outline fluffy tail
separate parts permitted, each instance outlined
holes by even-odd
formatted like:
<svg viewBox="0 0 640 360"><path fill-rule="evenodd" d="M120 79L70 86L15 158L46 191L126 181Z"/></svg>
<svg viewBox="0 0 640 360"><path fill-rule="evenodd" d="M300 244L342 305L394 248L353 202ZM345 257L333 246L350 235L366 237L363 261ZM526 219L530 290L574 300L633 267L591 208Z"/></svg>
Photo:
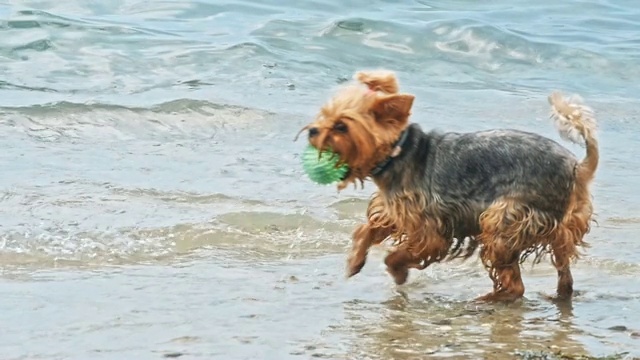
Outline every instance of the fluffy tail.
<svg viewBox="0 0 640 360"><path fill-rule="evenodd" d="M552 111L551 117L554 121L562 138L569 141L586 146L586 157L583 159L578 168L578 177L587 182L592 180L598 165L599 157L598 143L596 137L596 131L597 125L593 110L588 106L583 103L581 98L576 95L565 98L560 92L554 92L548 98Z"/></svg>

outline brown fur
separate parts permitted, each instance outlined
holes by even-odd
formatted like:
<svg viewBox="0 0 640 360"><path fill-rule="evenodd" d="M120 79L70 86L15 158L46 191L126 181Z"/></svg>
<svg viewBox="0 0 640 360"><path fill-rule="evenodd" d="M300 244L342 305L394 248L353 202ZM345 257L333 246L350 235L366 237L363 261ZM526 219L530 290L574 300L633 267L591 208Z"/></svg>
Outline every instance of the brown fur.
<svg viewBox="0 0 640 360"><path fill-rule="evenodd" d="M529 255L534 255L534 263L538 263L544 254L549 253L558 273L557 297L569 298L573 291L573 281L569 264L580 256L578 248L587 246L583 238L589 231L593 209L588 187L594 176L599 158L594 119L591 110L574 99L566 99L556 92L549 97L554 117L563 137L576 141L584 140L587 151L586 159L576 164L567 205L557 209L544 209L515 195L496 198L472 222L454 221L472 216L474 209L461 206L454 211L445 205L437 192L424 190L410 177L370 176L371 171L385 159L398 157L400 150L394 144L407 127L414 96L400 93L396 77L389 71L358 72L355 77L358 83L348 86L323 106L316 120L304 128L313 130L309 138L310 143L319 149L330 147L339 154L341 161L348 164L351 170L347 178L337 186L340 190L350 183L362 182L371 177L378 188L367 208L367 223L361 225L353 232L353 245L347 264L347 275L352 276L358 273L365 264L368 249L391 237L395 242L395 249L385 259L388 271L399 285L405 282L410 268L423 269L435 262L458 258L469 258L479 246L480 257L494 284L493 291L479 299L486 300L514 300L523 296L525 290L520 271L520 265ZM462 245L465 236L472 239L466 247Z"/></svg>

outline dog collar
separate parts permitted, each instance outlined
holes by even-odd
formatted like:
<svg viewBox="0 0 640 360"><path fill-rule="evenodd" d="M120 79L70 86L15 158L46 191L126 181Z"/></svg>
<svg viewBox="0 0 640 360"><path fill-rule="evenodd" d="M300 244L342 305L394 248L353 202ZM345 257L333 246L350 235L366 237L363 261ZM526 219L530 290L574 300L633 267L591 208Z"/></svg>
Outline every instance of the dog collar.
<svg viewBox="0 0 640 360"><path fill-rule="evenodd" d="M399 155L402 151L408 136L409 129L407 128L401 133L400 137L394 144L393 149L390 156L388 157L373 168L370 173L371 176L376 176L383 172L393 160L393 159Z"/></svg>

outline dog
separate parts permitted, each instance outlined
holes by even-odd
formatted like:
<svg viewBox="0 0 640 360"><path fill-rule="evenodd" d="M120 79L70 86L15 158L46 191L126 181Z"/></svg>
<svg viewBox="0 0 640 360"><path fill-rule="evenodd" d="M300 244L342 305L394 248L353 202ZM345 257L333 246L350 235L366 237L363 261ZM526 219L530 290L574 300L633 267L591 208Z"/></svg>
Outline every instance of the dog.
<svg viewBox="0 0 640 360"><path fill-rule="evenodd" d="M434 263L458 259L467 259L477 252L493 283L492 291L476 299L483 301L513 301L523 297L525 291L520 266L532 254L536 265L548 253L557 271L556 299L570 299L574 291L570 264L582 255L580 250L590 247L583 237L590 231L593 209L589 187L598 166L599 154L594 111L577 96L565 97L557 91L548 96L551 114L562 138L584 146L587 156L579 162L574 154L557 142L537 134L511 129L502 129L465 133L422 130L418 124L409 122L415 95L399 92L399 82L394 72L386 70L358 71L351 82L343 86L320 110L314 121L305 126L300 132L307 131L309 144L320 150L331 148L348 167L349 171L337 186L339 191L351 184L364 186L364 181L370 179L378 186L368 205L366 222L358 226L353 233L351 250L347 260L347 278L358 274L365 264L369 249L388 239L393 240L393 247L384 260L388 272L398 285L405 283L410 269L422 270Z"/></svg>

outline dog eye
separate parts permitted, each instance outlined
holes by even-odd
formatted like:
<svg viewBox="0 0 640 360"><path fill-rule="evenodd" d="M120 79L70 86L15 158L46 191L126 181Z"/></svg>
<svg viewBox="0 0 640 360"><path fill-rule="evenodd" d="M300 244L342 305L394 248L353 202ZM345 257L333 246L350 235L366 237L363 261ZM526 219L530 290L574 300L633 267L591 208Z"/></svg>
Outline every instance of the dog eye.
<svg viewBox="0 0 640 360"><path fill-rule="evenodd" d="M346 133L348 129L346 125L347 124L341 123L343 122L339 122L335 124L333 128L335 131L343 133Z"/></svg>

